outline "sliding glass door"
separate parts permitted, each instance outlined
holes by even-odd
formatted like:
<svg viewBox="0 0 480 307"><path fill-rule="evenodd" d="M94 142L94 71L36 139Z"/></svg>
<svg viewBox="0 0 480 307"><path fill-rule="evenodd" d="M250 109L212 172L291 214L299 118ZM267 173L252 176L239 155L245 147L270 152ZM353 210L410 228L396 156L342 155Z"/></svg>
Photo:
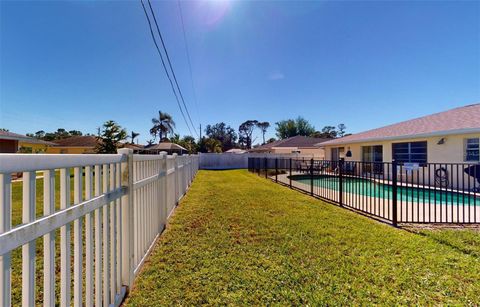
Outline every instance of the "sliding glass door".
<svg viewBox="0 0 480 307"><path fill-rule="evenodd" d="M383 145L377 145L373 146L362 146L362 162L370 162L364 164L363 170L366 172L379 174L383 173Z"/></svg>

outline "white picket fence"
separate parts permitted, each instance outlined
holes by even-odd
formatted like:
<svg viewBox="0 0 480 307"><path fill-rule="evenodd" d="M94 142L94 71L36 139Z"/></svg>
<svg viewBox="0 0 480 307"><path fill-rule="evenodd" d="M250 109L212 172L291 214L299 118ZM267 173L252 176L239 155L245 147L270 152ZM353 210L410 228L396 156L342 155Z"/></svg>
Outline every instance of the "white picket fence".
<svg viewBox="0 0 480 307"><path fill-rule="evenodd" d="M43 249L39 252L43 257L43 305L78 306L119 306L156 240L163 230L168 218L179 200L186 192L198 169L198 156L133 155L131 149L121 149L118 154L102 155L0 154L0 306L12 306L12 287L21 287L21 306L34 306L36 302L36 255L36 239L43 237ZM12 173L22 173L22 224L12 226ZM12 251L22 247L22 283L12 285ZM36 214L36 184L43 180L43 217ZM55 172L59 171L60 209L56 210ZM60 239L60 277L55 275L57 268L55 242ZM73 167L73 204L70 195L70 175ZM60 281L60 295L55 296L55 279ZM60 228L60 238L56 238L55 232ZM73 270L71 265L73 245ZM71 239L73 222L73 243ZM73 294L70 288L73 281ZM43 174L43 179L36 177Z"/></svg>

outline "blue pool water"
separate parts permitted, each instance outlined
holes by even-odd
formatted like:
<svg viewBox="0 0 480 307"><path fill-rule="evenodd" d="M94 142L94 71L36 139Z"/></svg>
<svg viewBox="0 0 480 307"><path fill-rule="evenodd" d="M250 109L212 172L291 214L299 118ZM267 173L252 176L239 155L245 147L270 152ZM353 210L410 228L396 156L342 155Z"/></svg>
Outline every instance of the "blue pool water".
<svg viewBox="0 0 480 307"><path fill-rule="evenodd" d="M398 200L419 203L426 203L442 205L442 204L457 205L465 205L480 206L480 195L474 196L462 193L447 191L442 191L439 189L407 187L398 186L397 193ZM361 178L343 177L343 191L349 193L388 199L392 199L392 185L380 183L367 179ZM323 175L318 175L314 177L314 187L337 190L339 190L339 178L335 176ZM306 175L296 175L291 177L292 180L310 185L310 176Z"/></svg>

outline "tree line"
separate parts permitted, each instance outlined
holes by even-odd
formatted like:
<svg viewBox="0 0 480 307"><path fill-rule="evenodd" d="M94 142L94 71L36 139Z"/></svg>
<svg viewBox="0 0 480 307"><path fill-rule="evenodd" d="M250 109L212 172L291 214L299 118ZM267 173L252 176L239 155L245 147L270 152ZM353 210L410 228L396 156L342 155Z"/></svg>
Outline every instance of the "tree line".
<svg viewBox="0 0 480 307"><path fill-rule="evenodd" d="M234 148L251 149L256 141L254 134L255 130L261 133L262 141L257 146L299 135L320 138L331 139L348 135L344 123L337 126L326 126L317 131L312 124L302 117L284 120L275 123L276 138L265 139L265 135L271 126L268 121L248 120L235 129L223 122L207 125L204 130L205 135L197 140L193 136L187 135L182 137L175 132L176 125L171 115L165 112L158 111L158 115L151 119L152 128L148 131L153 138L147 141L146 148L158 142L172 142L184 147L189 153L206 152L224 152ZM96 136L99 141L96 148L97 153L114 153L120 147L129 140L132 145L140 134L133 131L128 135L127 130L114 121L109 119L99 128ZM74 136L80 136L85 135L80 131L60 128L53 132L38 131L34 133L29 133L26 135L47 141L59 140Z"/></svg>

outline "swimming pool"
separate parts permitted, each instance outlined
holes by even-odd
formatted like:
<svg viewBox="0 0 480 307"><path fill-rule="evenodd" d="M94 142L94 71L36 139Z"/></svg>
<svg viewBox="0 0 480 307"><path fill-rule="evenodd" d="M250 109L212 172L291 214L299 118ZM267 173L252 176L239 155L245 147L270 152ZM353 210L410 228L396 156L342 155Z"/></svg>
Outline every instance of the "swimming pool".
<svg viewBox="0 0 480 307"><path fill-rule="evenodd" d="M426 203L442 205L457 205L480 206L480 197L449 191L442 191L438 189L408 187L398 186L397 191L397 199L403 202L422 203ZM380 183L365 178L343 177L343 192L365 196L369 196L388 199L392 199L392 185ZM335 176L323 175L316 175L314 178L314 187L339 191L339 178ZM292 175L291 179L298 182L309 185L311 179L309 175Z"/></svg>

